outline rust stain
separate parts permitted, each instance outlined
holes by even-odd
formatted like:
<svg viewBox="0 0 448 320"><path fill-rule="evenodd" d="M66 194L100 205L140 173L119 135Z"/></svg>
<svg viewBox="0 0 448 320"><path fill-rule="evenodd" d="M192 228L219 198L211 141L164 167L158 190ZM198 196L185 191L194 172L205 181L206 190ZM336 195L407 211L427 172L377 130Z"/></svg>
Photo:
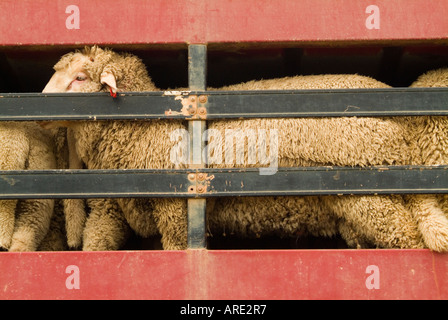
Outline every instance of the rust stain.
<svg viewBox="0 0 448 320"><path fill-rule="evenodd" d="M164 112L166 116L181 115L188 117L187 120L191 120L206 119L207 115L207 109L203 106L199 106L198 103L207 103L207 96L202 95L199 97L196 95L190 95L188 91L165 91L163 96L170 96L174 95L176 100L180 100L182 107L180 111L175 111L170 109Z"/></svg>
<svg viewBox="0 0 448 320"><path fill-rule="evenodd" d="M209 187L210 187L210 181L214 179L215 177L214 175L210 175L210 176L206 173L201 173L193 174L195 173L192 173L188 174L188 180L192 182L196 182L196 184L195 185L191 185L188 189L188 193L205 193L207 192Z"/></svg>
<svg viewBox="0 0 448 320"><path fill-rule="evenodd" d="M179 95L175 97L175 100L180 100L180 101L182 105L181 114L186 116L195 115L197 111L197 97L196 95L186 96Z"/></svg>

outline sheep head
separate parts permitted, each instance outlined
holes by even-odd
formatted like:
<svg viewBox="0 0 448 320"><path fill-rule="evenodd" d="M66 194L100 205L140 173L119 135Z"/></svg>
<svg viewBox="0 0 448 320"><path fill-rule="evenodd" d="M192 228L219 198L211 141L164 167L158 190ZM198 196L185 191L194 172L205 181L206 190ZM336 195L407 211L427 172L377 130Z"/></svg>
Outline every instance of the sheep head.
<svg viewBox="0 0 448 320"><path fill-rule="evenodd" d="M54 66L55 72L45 87L43 93L86 92L106 92L110 91L113 96L119 91L158 91L148 74L145 66L141 60L134 55L125 53L120 54L108 49L102 49L97 46L91 47L86 47L81 51L70 52L64 55ZM47 121L41 123L42 127L49 129L60 127L70 127L72 123L65 121Z"/></svg>
<svg viewBox="0 0 448 320"><path fill-rule="evenodd" d="M96 46L91 47L85 47L83 51L78 51L69 53L63 56L54 66L55 72L54 74L43 90L44 93L67 92L94 92L111 91L111 93L115 93L119 91L153 91L157 90L155 86L151 80L143 63L138 57L126 53L120 54L108 49L102 49Z"/></svg>

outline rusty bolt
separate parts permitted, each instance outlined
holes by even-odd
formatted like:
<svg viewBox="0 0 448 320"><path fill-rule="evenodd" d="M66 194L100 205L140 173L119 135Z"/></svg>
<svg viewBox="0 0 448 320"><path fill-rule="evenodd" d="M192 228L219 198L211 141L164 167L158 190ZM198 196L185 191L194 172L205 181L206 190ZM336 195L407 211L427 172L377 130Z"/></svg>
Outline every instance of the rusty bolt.
<svg viewBox="0 0 448 320"><path fill-rule="evenodd" d="M190 97L190 101L193 102L195 102L195 97Z"/></svg>
<svg viewBox="0 0 448 320"><path fill-rule="evenodd" d="M189 175L188 173L188 178L190 181L194 181L195 179L195 174L194 173L190 173Z"/></svg>
<svg viewBox="0 0 448 320"><path fill-rule="evenodd" d="M192 115L196 113L196 109L197 108L193 107L189 109L189 113L192 114Z"/></svg>
<svg viewBox="0 0 448 320"><path fill-rule="evenodd" d="M205 115L206 113L206 109L203 107L202 107L198 109L198 113L201 115Z"/></svg>
<svg viewBox="0 0 448 320"><path fill-rule="evenodd" d="M203 181L205 179L205 175L203 173L199 173L197 176L197 177L199 181Z"/></svg>
<svg viewBox="0 0 448 320"><path fill-rule="evenodd" d="M202 95L200 96L199 97L199 102L202 103L206 103L207 101L207 96Z"/></svg>
<svg viewBox="0 0 448 320"><path fill-rule="evenodd" d="M198 193L203 193L205 191L205 187L201 185L198 185L196 189Z"/></svg>

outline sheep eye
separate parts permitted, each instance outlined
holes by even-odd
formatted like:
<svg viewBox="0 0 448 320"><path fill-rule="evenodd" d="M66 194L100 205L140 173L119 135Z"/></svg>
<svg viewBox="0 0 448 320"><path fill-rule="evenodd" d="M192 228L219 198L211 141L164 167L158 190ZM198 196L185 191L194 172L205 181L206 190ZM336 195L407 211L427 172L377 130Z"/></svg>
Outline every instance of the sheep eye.
<svg viewBox="0 0 448 320"><path fill-rule="evenodd" d="M76 79L78 81L82 81L86 80L86 77L81 76L77 76Z"/></svg>

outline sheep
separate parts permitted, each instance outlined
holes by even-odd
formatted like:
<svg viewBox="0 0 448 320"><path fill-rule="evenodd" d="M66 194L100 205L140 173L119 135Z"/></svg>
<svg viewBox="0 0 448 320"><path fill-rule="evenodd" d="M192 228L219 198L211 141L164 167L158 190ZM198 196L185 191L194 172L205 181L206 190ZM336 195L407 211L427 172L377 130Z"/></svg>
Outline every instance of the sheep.
<svg viewBox="0 0 448 320"><path fill-rule="evenodd" d="M323 197L293 197L233 198L216 199L207 203L208 222L211 229L218 229L228 225L243 234L267 234L271 232L291 233L304 232L330 236L338 232L342 233L350 245L360 246L364 243L370 243L382 247L420 248L426 246L413 215L400 196L327 196ZM345 118L303 119L265 119L210 121L210 127L221 131L227 128L258 128L277 129L281 133L278 164L282 166L325 165L365 166L369 165L409 163L411 159L405 129L399 122L390 119L349 117ZM185 129L185 122L176 120L158 120L154 121L86 121L64 123L73 133L77 155L89 169L147 168L174 168L178 163L174 164L169 157L174 144L167 139L175 129ZM86 222L83 238L83 250L115 250L122 244L130 228L145 237L157 233L161 234L164 249L186 249L186 199L158 199L98 199L89 201L91 212ZM127 54L120 55L109 50L92 47L80 52L66 54L55 66L55 72L43 92L65 92L70 91L93 92L110 90L113 95L119 90L138 91L157 91L141 61L137 57ZM265 80L221 88L225 90L288 89L313 88L375 88L388 86L371 78L354 75L329 75L325 76L300 76L281 79ZM264 210L250 203L263 204ZM267 213L269 207L280 208ZM235 212L245 212L243 218Z"/></svg>
<svg viewBox="0 0 448 320"><path fill-rule="evenodd" d="M340 232L349 245L359 247L370 243L382 247L418 248L424 246L415 220L399 196L322 196L317 200L312 197L242 198L210 199L207 218L211 229L224 228L238 234L245 230L256 236L263 230L279 232L292 236L294 228L307 220L309 215L315 215L319 222L309 232L314 235L333 235ZM217 121L209 121L209 129L216 130L224 137L226 130L238 128L247 131L259 129L275 130L279 133L278 166L283 167L326 165L347 166L390 165L410 162L410 151L405 136L405 128L391 119L343 117L339 118L255 119ZM254 81L220 88L218 90L270 90L303 89L372 88L387 88L387 85L370 78L356 75L318 75ZM235 163L229 164L211 164L212 167L234 167ZM262 229L255 221L264 221L271 224L270 229L265 225ZM334 215L334 220L325 220L322 213ZM260 210L260 206L272 208L270 213ZM301 213L297 214L298 208L302 209ZM231 148L234 144L225 144ZM234 150L225 150L228 154ZM259 162L251 166L260 166ZM283 226L286 221L289 228ZM248 156L245 149L246 162ZM295 212L296 216L290 213Z"/></svg>
<svg viewBox="0 0 448 320"><path fill-rule="evenodd" d="M64 212L63 201L55 200L55 207L53 215L50 224L48 232L38 246L37 251L65 251L69 249L65 229L65 221Z"/></svg>
<svg viewBox="0 0 448 320"><path fill-rule="evenodd" d="M50 199L26 199L22 200L12 199L10 200L0 200L0 246L10 251L33 251L37 250L40 244L48 232L53 214L54 206L54 200ZM54 169L56 167L52 136L44 130L35 122L2 122L0 125L0 166L1 170L23 170Z"/></svg>
<svg viewBox="0 0 448 320"><path fill-rule="evenodd" d="M412 146L411 159L411 163L417 165L444 165L448 164L448 118L445 116L423 116L419 117L409 117L401 119L401 124L407 127L409 144ZM425 240L429 247L437 251L448 251L448 194L440 195L413 195L406 197L408 205L415 214L421 230L424 235L426 235ZM443 68L432 70L420 76L417 80L412 83L410 87L416 88L423 87L448 87L448 68ZM397 117L396 121L400 121Z"/></svg>
<svg viewBox="0 0 448 320"><path fill-rule="evenodd" d="M448 131L446 117L399 117L395 118L383 118L387 130L394 128L394 132L388 132L378 127L371 127L366 131L366 135L359 135L359 127L354 127L353 133L347 125L342 125L339 132L337 127L331 127L332 119L288 119L281 122L282 130L276 126L281 124L277 121L265 120L239 120L211 122L209 127L222 132L231 128L243 128L248 129L263 128L278 129L281 133L279 139L286 148L293 145L295 149L292 154L281 166L304 165L303 160L311 161L312 165L349 165L408 164L420 165L447 164L446 148ZM446 195L436 197L432 195L407 195L404 202L398 197L357 197L356 204L362 200L370 209L370 215L374 214L383 219L380 208L386 203L390 203L390 213L387 217L409 217L409 210L417 224L426 246L436 251L448 251L448 223L446 207ZM308 76L300 78L285 78L281 80L254 81L222 88L222 90L243 90L340 88L344 86L344 81L330 81L337 76ZM329 205L328 210L332 211L342 199L349 206L337 215L344 218L343 223L339 225L339 232L343 234L348 243L359 245L360 230L353 235L353 228L359 228L368 216L362 218L362 207L356 209L351 218L347 218L353 197L322 197ZM447 68L430 72L420 77L411 87L447 86ZM245 206L236 199L224 199L225 203L220 205L218 210L209 214L210 223L225 225L219 218L227 208L239 203L241 207L233 211L249 211L246 215L252 216L260 212L252 209L256 206ZM407 230L403 234L404 242L398 246L409 247L409 234L417 234L411 225L415 222L408 221L412 224L402 224ZM358 77L354 76L349 80L347 87L358 87ZM388 87L381 83L371 81L366 87ZM390 222L378 224L377 228L391 227ZM389 244L374 238L373 243L389 246ZM289 151L280 149L279 154L286 155ZM368 123L373 124L372 119L364 118ZM300 139L302 132L308 139ZM370 141L377 141L376 145L368 144ZM334 122L342 124L343 118ZM399 226L395 224L394 230L400 230ZM296 154L302 162L297 162ZM363 239L364 246L369 242ZM372 207L378 199L382 200ZM371 225L366 231L373 230ZM392 240L397 243L395 235ZM390 136L389 141L383 138ZM366 80L361 78L361 84ZM382 158L387 163L381 163ZM349 220L351 227L347 228ZM232 228L236 222L231 222ZM338 138L345 137L343 141ZM358 220L355 224L353 218ZM290 204L291 200L285 202Z"/></svg>
<svg viewBox="0 0 448 320"><path fill-rule="evenodd" d="M38 251L64 251L70 249L78 249L81 245L82 232L87 214L86 209L86 205L84 199L55 199L55 207L49 230L45 237L38 248ZM59 169L65 169L69 168L78 169L82 167L77 157L69 157L69 154L75 154L73 150L69 150L69 142L72 143L72 137L67 135L67 128L57 128L49 131L53 137L56 160L56 167ZM66 230L69 230L68 235Z"/></svg>
<svg viewBox="0 0 448 320"><path fill-rule="evenodd" d="M73 135L76 155L88 169L154 168L159 169L177 167L170 159L170 150L175 144L170 138L171 130L187 128L185 122L180 120L162 120L158 121L82 121L67 123L55 122L43 125L47 128L54 128L60 126L67 126L67 136ZM115 250L122 246L131 229L144 238L158 233L162 236L161 241L165 249L187 249L187 212L185 199L136 199L120 198L118 199L88 199L90 214L86 219L84 230L79 232L82 224L77 224L77 234L82 234L82 249L87 251L96 250ZM118 91L156 91L157 89L150 78L144 65L138 57L130 54L121 54L94 46L87 47L81 52L68 53L54 66L55 72L42 92L91 92L110 91L113 95ZM70 234L73 230L67 230L67 237L77 237ZM173 229L173 225L180 226Z"/></svg>
<svg viewBox="0 0 448 320"><path fill-rule="evenodd" d="M66 238L66 245L72 249L79 249L82 245L82 233L85 225L87 214L87 205L84 199L63 199L61 200L56 200L57 215L64 215L58 219L64 222L64 228L58 228L55 230L59 230L64 233L57 236L59 238ZM53 135L55 143L55 152L58 169L65 169L69 168L74 169L83 169L83 163L76 154L76 150L74 150L73 133L65 128L57 128L50 131ZM54 244L50 246L60 248L65 247L61 244Z"/></svg>

